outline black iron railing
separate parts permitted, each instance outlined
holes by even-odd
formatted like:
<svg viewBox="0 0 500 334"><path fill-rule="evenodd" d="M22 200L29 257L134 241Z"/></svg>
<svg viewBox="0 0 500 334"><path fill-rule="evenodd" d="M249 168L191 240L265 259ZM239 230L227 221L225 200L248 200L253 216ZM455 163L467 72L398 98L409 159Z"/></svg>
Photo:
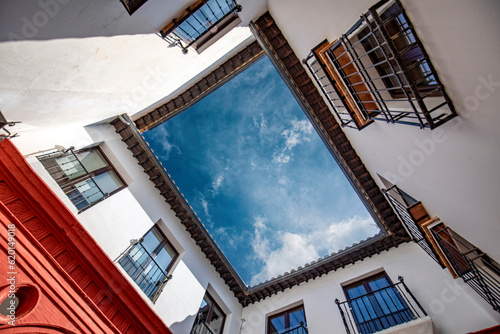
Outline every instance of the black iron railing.
<svg viewBox="0 0 500 334"><path fill-rule="evenodd" d="M192 329L190 334L216 334L218 333L214 333L208 324L205 323L202 319L202 315L200 314L198 314L197 320L195 324Z"/></svg>
<svg viewBox="0 0 500 334"><path fill-rule="evenodd" d="M461 277L464 281L492 306L495 311L500 312L500 266L486 254L476 247L454 233L448 226L440 230L432 230L433 234L457 275Z"/></svg>
<svg viewBox="0 0 500 334"><path fill-rule="evenodd" d="M411 292L404 282L404 278L399 277L400 282L364 295L342 302L337 299L335 301L338 306L347 334L353 333L366 334L373 333L404 323L423 317L427 316L426 312Z"/></svg>
<svg viewBox="0 0 500 334"><path fill-rule="evenodd" d="M301 324L298 326L281 333L279 334L308 334L308 331L306 325L302 321Z"/></svg>
<svg viewBox="0 0 500 334"><path fill-rule="evenodd" d="M308 57L303 62L306 66L317 83L320 89L326 98L332 110L337 116L341 126L345 127L358 128L353 122L353 117L352 112L346 106L343 101L343 99L333 83L333 79L328 76L323 67L313 53L310 53Z"/></svg>
<svg viewBox="0 0 500 334"><path fill-rule="evenodd" d="M149 253L142 244L142 239L134 240L130 247L123 254L118 261L118 262L141 289L154 303L166 284L172 277L155 261L155 256Z"/></svg>
<svg viewBox="0 0 500 334"><path fill-rule="evenodd" d="M182 48L183 53L187 53L189 47L194 46L195 48L199 47L209 39L227 26L237 18L237 12L240 12L242 8L233 0L203 0L200 4L193 12L178 21L174 21L174 25L169 29L162 33L162 37L172 46L178 46Z"/></svg>
<svg viewBox="0 0 500 334"><path fill-rule="evenodd" d="M364 119L382 120L392 123L402 123L432 129L446 122L456 116L456 111L439 78L425 50L405 12L399 0L391 1L383 0L370 9L354 26L326 51L329 59L334 66L342 83L352 98ZM324 74L310 58L306 60L314 77L326 96L335 107L335 111L343 125L351 125L347 115L352 114L348 105L341 109L340 104L345 102L335 91L334 86L326 85L324 75L334 83L334 78Z"/></svg>
<svg viewBox="0 0 500 334"><path fill-rule="evenodd" d="M77 208L80 211L84 210L108 197L108 193L103 192L96 182L92 174L84 166L75 153L73 147L68 149L37 156L38 160L43 164L46 169Z"/></svg>
<svg viewBox="0 0 500 334"><path fill-rule="evenodd" d="M419 203L409 195L395 185L387 189L382 190L389 202L390 202L401 221L404 225L415 243L416 243L435 261L442 267L444 267L434 250L425 237L423 232L409 212L409 208L418 203Z"/></svg>

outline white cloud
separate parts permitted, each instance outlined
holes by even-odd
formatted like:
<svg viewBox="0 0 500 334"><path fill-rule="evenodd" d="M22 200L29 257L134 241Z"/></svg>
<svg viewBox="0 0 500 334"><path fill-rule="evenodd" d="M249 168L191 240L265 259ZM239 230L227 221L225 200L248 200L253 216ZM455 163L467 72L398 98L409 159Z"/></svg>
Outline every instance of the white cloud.
<svg viewBox="0 0 500 334"><path fill-rule="evenodd" d="M364 218L352 217L351 219L337 223L333 223L323 228L319 228L309 233L293 233L280 231L273 233L264 225L262 219L258 222L254 223L255 235L253 242L253 247L256 260L264 263L262 270L258 273L252 276L250 284L254 285L277 276L298 267L315 260L331 252L335 252L360 241L368 236L372 236L379 233L379 229L371 218Z"/></svg>
<svg viewBox="0 0 500 334"><path fill-rule="evenodd" d="M165 127L158 127L153 131L149 131L148 134L155 143L155 148L160 151L156 153L158 157L165 161L168 160L171 153L175 148L178 154L182 154L182 153L179 147L170 143L169 140L170 135L169 134Z"/></svg>
<svg viewBox="0 0 500 334"><path fill-rule="evenodd" d="M224 176L225 175L221 174L212 182L212 187L215 194L217 194L221 186L223 181L224 181Z"/></svg>
<svg viewBox="0 0 500 334"><path fill-rule="evenodd" d="M285 152L280 152L278 155L277 152L273 155L273 162L276 164L281 164L288 163L291 159L291 155L290 155L285 154Z"/></svg>
<svg viewBox="0 0 500 334"><path fill-rule="evenodd" d="M204 214L205 214L208 225L211 227L213 226L211 219L212 218L209 211L209 205L210 205L203 194L200 194L199 198L199 202L201 205L203 209Z"/></svg>
<svg viewBox="0 0 500 334"><path fill-rule="evenodd" d="M281 136L285 138L285 142L284 147L280 150L275 151L273 155L273 162L276 164L283 164L289 162L293 156L292 149L299 144L306 141L310 141L309 135L311 135L313 129L311 123L307 120L301 120L293 119L291 122L291 128L282 131Z"/></svg>

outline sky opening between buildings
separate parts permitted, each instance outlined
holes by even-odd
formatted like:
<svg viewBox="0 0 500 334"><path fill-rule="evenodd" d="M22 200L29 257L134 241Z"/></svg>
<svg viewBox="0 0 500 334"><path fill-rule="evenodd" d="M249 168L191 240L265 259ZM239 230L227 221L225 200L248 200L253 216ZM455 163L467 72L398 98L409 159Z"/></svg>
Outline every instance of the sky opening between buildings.
<svg viewBox="0 0 500 334"><path fill-rule="evenodd" d="M280 76L268 58L264 57L187 110L151 130L144 132L144 136L195 212L243 280L250 285L255 285L377 234L380 230Z"/></svg>

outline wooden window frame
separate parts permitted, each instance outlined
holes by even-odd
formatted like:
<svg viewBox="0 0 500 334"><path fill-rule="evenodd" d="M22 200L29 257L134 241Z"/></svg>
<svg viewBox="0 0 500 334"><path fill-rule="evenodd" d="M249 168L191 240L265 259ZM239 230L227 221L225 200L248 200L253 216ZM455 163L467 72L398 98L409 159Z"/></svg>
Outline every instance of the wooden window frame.
<svg viewBox="0 0 500 334"><path fill-rule="evenodd" d="M267 327L267 333L270 334L271 332L271 321L274 319L282 316L285 315L285 327L289 329L290 329L290 323L289 314L295 311L302 309L303 311L304 317L304 321L305 319L304 325L307 325L307 321L305 311L304 305L300 303L300 305L292 307L279 313L268 316Z"/></svg>

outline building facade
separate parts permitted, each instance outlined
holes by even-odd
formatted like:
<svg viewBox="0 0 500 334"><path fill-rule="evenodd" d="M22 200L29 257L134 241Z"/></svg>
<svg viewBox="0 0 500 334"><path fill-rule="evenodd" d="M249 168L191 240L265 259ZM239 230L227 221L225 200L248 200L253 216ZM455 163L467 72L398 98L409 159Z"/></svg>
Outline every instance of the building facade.
<svg viewBox="0 0 500 334"><path fill-rule="evenodd" d="M500 250L498 243L500 210L496 200L500 189L497 166L500 162L497 106L500 72L494 64L500 49L497 39L499 5L494 1L315 1L309 2L274 0L245 1L79 1L46 0L28 5L19 3L2 4L0 58L2 80L0 92L2 118L1 167L2 269L10 280L0 283L0 331L26 333L255 333L448 333L497 332L500 321ZM268 56L381 229L380 234L254 286L247 286L231 266L140 133L176 116L262 57Z"/></svg>

